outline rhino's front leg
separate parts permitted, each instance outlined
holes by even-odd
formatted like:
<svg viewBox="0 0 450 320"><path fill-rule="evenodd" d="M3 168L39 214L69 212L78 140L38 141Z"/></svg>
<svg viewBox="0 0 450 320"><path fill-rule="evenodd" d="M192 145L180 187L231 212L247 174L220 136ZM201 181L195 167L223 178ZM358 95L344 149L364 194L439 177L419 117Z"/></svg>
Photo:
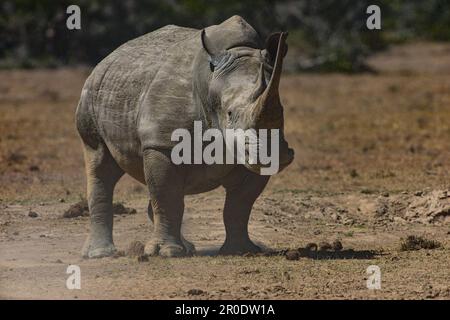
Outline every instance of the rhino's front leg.
<svg viewBox="0 0 450 320"><path fill-rule="evenodd" d="M269 179L269 176L261 176L253 173L239 166L233 174L231 179L224 184L226 191L226 197L223 215L226 233L226 238L224 243L220 250L220 254L239 254L260 252L262 250L250 240L248 232L248 223L250 214L255 201L264 189Z"/></svg>
<svg viewBox="0 0 450 320"><path fill-rule="evenodd" d="M183 234L181 234L181 240L185 248L188 255L192 255L196 253L196 250L194 244L184 238ZM154 215L152 205L150 200L148 207L148 216L154 226Z"/></svg>
<svg viewBox="0 0 450 320"><path fill-rule="evenodd" d="M145 253L151 255L157 255L169 257L184 256L188 253L181 239L181 230L182 218L184 210L184 181L181 169L172 163L170 157L170 152L149 149L144 152L144 169L146 181L149 191L150 201L153 211L154 231L153 238L145 245Z"/></svg>

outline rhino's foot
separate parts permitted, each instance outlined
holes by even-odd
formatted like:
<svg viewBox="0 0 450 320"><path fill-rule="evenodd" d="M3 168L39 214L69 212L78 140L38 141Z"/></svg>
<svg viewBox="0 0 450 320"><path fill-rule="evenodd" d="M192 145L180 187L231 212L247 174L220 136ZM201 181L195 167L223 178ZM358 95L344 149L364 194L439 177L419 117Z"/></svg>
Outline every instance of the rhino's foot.
<svg viewBox="0 0 450 320"><path fill-rule="evenodd" d="M82 250L82 254L83 258L98 258L107 257L112 255L117 251L113 243L105 243L97 244L87 239L85 244Z"/></svg>
<svg viewBox="0 0 450 320"><path fill-rule="evenodd" d="M185 247L188 256L189 255L195 255L196 251L194 244L184 238L182 234L181 239L184 247Z"/></svg>
<svg viewBox="0 0 450 320"><path fill-rule="evenodd" d="M259 246L255 245L252 241L248 239L249 240L237 241L230 241L226 240L219 252L220 255L242 255L248 253L258 253L262 251L262 250Z"/></svg>
<svg viewBox="0 0 450 320"><path fill-rule="evenodd" d="M178 243L174 241L165 241L151 240L146 244L145 249L145 254L152 256L156 256L158 255L164 257L179 257L190 256L195 254L195 248L193 244L189 242L182 238L182 242Z"/></svg>

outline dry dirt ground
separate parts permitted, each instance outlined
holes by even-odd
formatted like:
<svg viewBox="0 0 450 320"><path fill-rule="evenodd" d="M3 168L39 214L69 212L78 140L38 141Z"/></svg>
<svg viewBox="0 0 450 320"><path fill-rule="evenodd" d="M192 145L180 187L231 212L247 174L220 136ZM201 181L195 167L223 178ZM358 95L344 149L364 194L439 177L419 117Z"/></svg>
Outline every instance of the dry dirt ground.
<svg viewBox="0 0 450 320"><path fill-rule="evenodd" d="M292 261L282 255L222 257L215 255L225 236L222 220L223 190L187 197L184 224L185 236L197 245L198 256L178 259L151 258L142 262L126 256L93 260L81 260L80 250L88 231L88 217L62 218L63 212L83 196L85 182L81 149L74 125L74 112L83 82L89 73L87 69L0 71L0 298L69 299L126 298L149 299L191 298L210 299L311 299L339 298L450 299L450 77L450 45L422 43L398 47L372 58L369 62L380 73L355 75L327 74L286 75L282 82L282 96L285 107L287 139L296 151L296 160L287 170L272 178L268 187L255 205L250 224L251 237L267 249L279 250L302 247L311 242L341 240L344 250L337 254L317 254ZM123 251L134 240L145 242L151 237L152 229L146 215L146 188L126 176L118 185L115 199L137 210L136 214L116 216L114 234L116 246ZM442 246L434 250L399 251L400 242L409 235L418 235L440 242ZM81 267L81 290L66 289L66 269L71 263ZM366 268L375 264L381 269L381 290L368 290Z"/></svg>

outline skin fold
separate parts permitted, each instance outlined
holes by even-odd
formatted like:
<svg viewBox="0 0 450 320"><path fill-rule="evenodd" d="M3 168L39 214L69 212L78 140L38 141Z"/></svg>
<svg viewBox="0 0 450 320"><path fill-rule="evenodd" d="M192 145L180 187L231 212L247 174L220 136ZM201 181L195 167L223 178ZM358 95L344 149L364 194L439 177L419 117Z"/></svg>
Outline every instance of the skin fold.
<svg viewBox="0 0 450 320"><path fill-rule="evenodd" d="M171 133L178 128L192 130L194 121L201 121L204 129L262 129L280 129L280 171L292 162L294 155L283 136L283 111L278 92L282 61L287 49L284 32L273 34L263 43L256 31L240 17L234 16L220 24L200 30L172 26L167 26L125 43L98 64L86 81L76 113L77 128L83 143L87 180L87 195L90 212L90 233L81 252L85 258L95 258L108 256L114 253L112 200L115 185L123 174L127 173L148 187L149 199L148 214L154 226L153 238L145 245L146 254L171 257L195 254L195 246L182 237L181 230L185 195L206 192L221 186L227 191L223 215L226 232L226 239L220 251L223 254L241 254L247 252L257 252L261 249L251 241L248 234L248 220L254 203L267 184L269 176L259 175L261 164L187 164L175 165L171 160L170 151L177 142L171 140Z"/></svg>

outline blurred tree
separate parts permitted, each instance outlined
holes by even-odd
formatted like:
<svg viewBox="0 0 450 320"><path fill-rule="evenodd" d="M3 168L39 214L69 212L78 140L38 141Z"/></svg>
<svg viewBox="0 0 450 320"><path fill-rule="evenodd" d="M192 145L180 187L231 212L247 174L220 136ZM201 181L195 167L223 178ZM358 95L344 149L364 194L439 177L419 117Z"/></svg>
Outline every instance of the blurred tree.
<svg viewBox="0 0 450 320"><path fill-rule="evenodd" d="M174 24L197 28L219 23L233 15L238 14L245 18L263 37L275 30L289 30L290 59L287 67L293 70L302 69L351 72L364 70L364 56L384 48L390 43L418 38L446 41L450 40L450 5L448 0L380 0L376 2L382 8L382 31L370 31L365 27L367 6L374 3L368 0L355 1L349 0L308 0L286 1L264 0L245 1L239 0L72 0L3 0L0 4L0 67L29 67L83 64L95 64L118 46L128 40L168 24ZM82 29L78 31L66 29L66 8L71 4L79 4L82 14L81 21Z"/></svg>

